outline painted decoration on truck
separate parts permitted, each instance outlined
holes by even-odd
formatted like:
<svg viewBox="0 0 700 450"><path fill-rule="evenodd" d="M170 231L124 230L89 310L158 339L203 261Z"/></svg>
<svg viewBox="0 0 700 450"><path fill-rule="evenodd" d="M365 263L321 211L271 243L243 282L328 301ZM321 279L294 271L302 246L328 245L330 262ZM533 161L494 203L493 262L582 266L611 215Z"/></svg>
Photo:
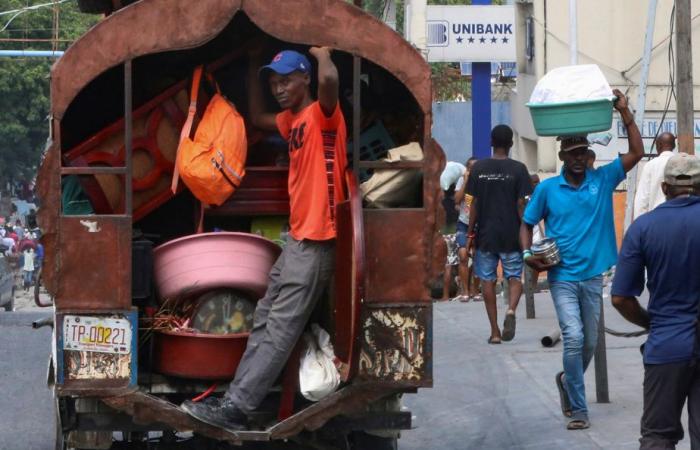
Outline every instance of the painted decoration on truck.
<svg viewBox="0 0 700 450"><path fill-rule="evenodd" d="M426 350L429 333L428 324L429 313L426 308L414 307L398 308L392 307L377 309L368 309L363 313L361 347L359 365L359 373L361 377L395 381L410 381L419 382L430 376L427 369Z"/></svg>
<svg viewBox="0 0 700 450"><path fill-rule="evenodd" d="M92 379L119 379L130 378L131 374L131 354L121 354L101 353L89 351L65 351L65 361L64 359L67 378L69 380Z"/></svg>

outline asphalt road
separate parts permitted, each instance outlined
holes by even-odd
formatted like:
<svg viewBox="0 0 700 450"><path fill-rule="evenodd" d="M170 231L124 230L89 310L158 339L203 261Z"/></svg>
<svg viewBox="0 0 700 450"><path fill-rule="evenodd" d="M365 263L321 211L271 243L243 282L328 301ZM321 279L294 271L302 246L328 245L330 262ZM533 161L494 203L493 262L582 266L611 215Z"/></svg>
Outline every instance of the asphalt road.
<svg viewBox="0 0 700 450"><path fill-rule="evenodd" d="M404 403L415 415L414 430L404 432L399 444L400 450L519 449L633 450L637 448L642 399L641 385L643 370L638 348L644 338L607 338L610 404L595 403L595 384L592 366L585 376L592 426L586 431L567 431L559 407L554 375L561 368L561 343L551 349L543 349L539 342L542 336L556 325L550 297L545 293L536 296L537 319L524 319L524 303L518 311L518 326L515 341L499 345L487 345L488 329L483 303L436 303L434 313L434 387L405 397ZM54 435L53 402L45 383L51 328L31 329L31 321L47 316L51 311L27 309L9 313L0 312L0 406L0 450L52 450ZM621 331L635 330L612 309L606 298L606 325ZM679 450L690 448L687 439L679 444ZM503 307L498 311L502 321Z"/></svg>
<svg viewBox="0 0 700 450"><path fill-rule="evenodd" d="M53 403L51 391L46 387L46 377L50 348L51 328L32 329L31 322L51 314L50 309L37 312L18 311L14 312L0 312L0 398L0 450L43 450L53 449L54 429Z"/></svg>

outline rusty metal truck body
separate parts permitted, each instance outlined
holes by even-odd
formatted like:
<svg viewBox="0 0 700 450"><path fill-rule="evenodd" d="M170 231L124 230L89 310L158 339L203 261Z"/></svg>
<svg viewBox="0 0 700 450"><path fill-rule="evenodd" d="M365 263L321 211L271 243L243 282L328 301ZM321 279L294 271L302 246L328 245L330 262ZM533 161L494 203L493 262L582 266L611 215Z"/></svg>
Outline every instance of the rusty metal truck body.
<svg viewBox="0 0 700 450"><path fill-rule="evenodd" d="M438 177L445 158L432 136L430 68L421 56L398 34L359 9L343 1L323 0L249 1L245 0L141 0L112 13L75 42L54 66L51 73L51 131L48 149L39 172L38 187L43 206L39 214L46 254L41 279L55 302L54 335L50 379L57 398L60 437L75 432L109 432L113 430L163 430L190 431L215 439L233 441L286 439L314 433L332 424L344 424L344 430L398 429L410 426L410 413L375 407L383 401L432 385L432 310L428 282L443 263L438 260L440 203ZM283 389L275 419L255 430L234 434L201 424L184 414L175 404L207 387L201 382L175 380L153 373L139 350L139 319L144 310L132 297L132 230L159 235L159 243L195 232L198 203L183 188L175 195L169 190L174 158L172 136L179 133L192 68L202 63L215 77L225 94L245 112L247 50L263 41L268 49L296 48L302 51L313 45L332 47L339 71L350 140L359 143L363 121L369 113L384 119L395 146L418 142L423 150L423 160L388 162L360 155L357 144L350 144L349 200L338 206L337 268L326 321L338 357L345 366L341 388L318 403L298 403L296 393ZM289 214L285 168L249 157L247 181L224 205L206 211L205 226L240 229L253 216ZM113 318L130 323L130 341L116 353L100 353L67 346L66 330L76 318ZM407 204L385 207L364 205L355 173L411 172L418 181L418 194ZM77 177L93 205L94 214L67 214L61 183L68 177ZM110 408L81 410L80 402L96 399Z"/></svg>

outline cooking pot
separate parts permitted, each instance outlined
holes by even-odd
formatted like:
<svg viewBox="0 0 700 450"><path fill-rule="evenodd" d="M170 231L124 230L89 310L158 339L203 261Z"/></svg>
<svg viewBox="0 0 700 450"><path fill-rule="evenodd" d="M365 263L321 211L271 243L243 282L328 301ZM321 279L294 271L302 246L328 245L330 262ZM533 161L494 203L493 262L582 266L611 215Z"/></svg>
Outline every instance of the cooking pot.
<svg viewBox="0 0 700 450"><path fill-rule="evenodd" d="M559 250L554 239L550 238L545 238L538 241L532 245L531 250L535 256L542 257L543 262L548 265L556 265L561 261L560 257Z"/></svg>

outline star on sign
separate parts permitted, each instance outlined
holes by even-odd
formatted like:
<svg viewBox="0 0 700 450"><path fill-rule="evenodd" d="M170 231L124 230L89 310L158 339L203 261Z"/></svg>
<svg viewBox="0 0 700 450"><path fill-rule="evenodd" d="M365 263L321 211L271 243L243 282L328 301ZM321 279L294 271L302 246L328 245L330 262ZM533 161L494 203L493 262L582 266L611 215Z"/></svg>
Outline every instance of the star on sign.
<svg viewBox="0 0 700 450"><path fill-rule="evenodd" d="M507 37L503 37L502 40L503 43L508 43L508 39Z"/></svg>
<svg viewBox="0 0 700 450"><path fill-rule="evenodd" d="M491 43L495 43L497 42L497 38L496 37L492 37L491 39Z"/></svg>
<svg viewBox="0 0 700 450"><path fill-rule="evenodd" d="M486 39L483 37L482 36L479 40L482 44L486 42Z"/></svg>
<svg viewBox="0 0 700 450"><path fill-rule="evenodd" d="M470 43L474 43L475 39L474 38L470 36L468 39L469 44Z"/></svg>
<svg viewBox="0 0 700 450"><path fill-rule="evenodd" d="M459 38L458 36L456 40L457 42L458 43L462 43L463 39L460 35Z"/></svg>

